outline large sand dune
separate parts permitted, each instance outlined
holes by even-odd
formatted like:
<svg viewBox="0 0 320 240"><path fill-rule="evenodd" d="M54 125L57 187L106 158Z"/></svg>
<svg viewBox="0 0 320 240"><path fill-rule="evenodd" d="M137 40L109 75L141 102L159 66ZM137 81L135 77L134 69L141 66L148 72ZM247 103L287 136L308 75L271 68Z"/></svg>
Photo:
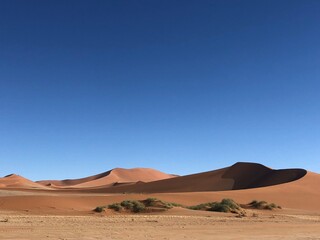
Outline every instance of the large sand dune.
<svg viewBox="0 0 320 240"><path fill-rule="evenodd" d="M260 164L252 163L236 163L230 167L207 172L183 176L175 178L128 186L116 186L105 190L108 192L122 192L149 193L172 192L188 192L211 191L219 191L234 190L255 188L276 185L285 183L297 180L306 175L307 171L303 169L295 169L273 170Z"/></svg>

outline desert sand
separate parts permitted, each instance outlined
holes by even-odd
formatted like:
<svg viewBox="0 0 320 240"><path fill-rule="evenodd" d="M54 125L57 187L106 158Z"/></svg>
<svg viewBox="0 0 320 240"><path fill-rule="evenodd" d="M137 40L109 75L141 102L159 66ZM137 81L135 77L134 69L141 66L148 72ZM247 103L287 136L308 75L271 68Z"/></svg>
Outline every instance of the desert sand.
<svg viewBox="0 0 320 240"><path fill-rule="evenodd" d="M97 175L79 179L59 180L47 180L34 182L17 175L9 175L0 179L0 239L320 239L320 175L301 169L295 169L273 170L260 164L250 163L238 163L229 167L213 171L183 176L162 173L156 170L143 168L129 169L114 169ZM120 213L109 209L101 213L96 213L92 210L96 207L126 200L141 200L152 197L169 202L173 202L188 206L230 198L241 204L245 204L255 199L273 202L280 205L283 209L267 210L248 209L245 217L240 217L234 214L192 210L181 207L175 207L164 212L138 213Z"/></svg>

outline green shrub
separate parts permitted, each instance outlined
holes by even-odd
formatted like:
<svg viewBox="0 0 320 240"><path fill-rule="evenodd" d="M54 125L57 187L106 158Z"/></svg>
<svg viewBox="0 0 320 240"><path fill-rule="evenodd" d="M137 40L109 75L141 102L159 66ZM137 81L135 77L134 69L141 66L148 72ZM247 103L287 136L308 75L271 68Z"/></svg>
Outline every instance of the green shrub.
<svg viewBox="0 0 320 240"><path fill-rule="evenodd" d="M223 212L230 212L230 208L228 206L221 203L215 203L212 207L208 209L208 211Z"/></svg>
<svg viewBox="0 0 320 240"><path fill-rule="evenodd" d="M223 199L221 202L222 205L225 205L229 207L230 209L235 210L239 210L240 208L239 204L237 204L234 200L230 199Z"/></svg>
<svg viewBox="0 0 320 240"><path fill-rule="evenodd" d="M95 208L94 211L100 213L104 211L106 207L104 206L99 206Z"/></svg>
<svg viewBox="0 0 320 240"><path fill-rule="evenodd" d="M116 211L121 211L122 210L122 206L118 203L114 203L107 206L109 207L107 208L115 210Z"/></svg>
<svg viewBox="0 0 320 240"><path fill-rule="evenodd" d="M217 202L207 202L209 203L203 203L198 205L192 206L187 207L192 210L207 210L213 207L216 203Z"/></svg>
<svg viewBox="0 0 320 240"><path fill-rule="evenodd" d="M182 206L181 204L170 202L163 201L156 198L148 198L142 201L141 202L147 207L156 207L170 209L174 207Z"/></svg>
<svg viewBox="0 0 320 240"><path fill-rule="evenodd" d="M144 200L143 203L144 203L146 207L154 206L156 202L161 201L156 198L148 198Z"/></svg>
<svg viewBox="0 0 320 240"><path fill-rule="evenodd" d="M281 210L281 207L273 203L270 203L270 204L265 201L260 201L254 200L248 204L249 206L249 207L257 209L261 209L272 210L276 208L280 208Z"/></svg>
<svg viewBox="0 0 320 240"><path fill-rule="evenodd" d="M133 202L135 201L131 200L125 200L121 202L120 205L125 208L128 209L132 209L133 207Z"/></svg>
<svg viewBox="0 0 320 240"><path fill-rule="evenodd" d="M134 200L125 200L120 203L120 205L126 209L131 211L135 213L136 213L140 212L145 211L146 207L142 202Z"/></svg>
<svg viewBox="0 0 320 240"><path fill-rule="evenodd" d="M211 211L222 212L226 212L239 213L241 210L241 208L234 200L230 199L224 199L219 203L215 203L212 207L207 210Z"/></svg>
<svg viewBox="0 0 320 240"><path fill-rule="evenodd" d="M234 200L230 199L224 199L220 202L210 202L197 205L188 207L189 209L196 210L214 211L217 212L227 212L236 213L240 214L245 215L245 212Z"/></svg>
<svg viewBox="0 0 320 240"><path fill-rule="evenodd" d="M252 201L254 202L250 205L253 207L259 209L264 209L267 204L267 202L265 201Z"/></svg>
<svg viewBox="0 0 320 240"><path fill-rule="evenodd" d="M166 209L169 209L176 206L183 206L177 203L166 202L155 198L147 198L147 199L139 201L135 200L125 200L119 203L114 203L107 206L109 209L112 209L116 211L120 211L124 209L136 213L140 212L144 212L148 210L151 211L162 211ZM99 212L103 212L106 207L106 206L100 206L95 208L94 211Z"/></svg>

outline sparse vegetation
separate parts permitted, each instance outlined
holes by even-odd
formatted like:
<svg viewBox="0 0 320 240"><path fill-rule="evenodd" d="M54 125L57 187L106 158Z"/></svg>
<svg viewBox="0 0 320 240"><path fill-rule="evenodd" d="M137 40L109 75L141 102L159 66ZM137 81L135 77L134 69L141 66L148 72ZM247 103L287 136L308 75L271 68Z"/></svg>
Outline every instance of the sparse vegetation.
<svg viewBox="0 0 320 240"><path fill-rule="evenodd" d="M146 207L154 206L156 202L160 201L156 198L148 198L144 200L143 199L143 203L144 203Z"/></svg>
<svg viewBox="0 0 320 240"><path fill-rule="evenodd" d="M170 209L174 207L180 207L183 205L176 203L168 202L160 200L156 198L148 198L142 201L141 202L147 207L158 207L163 208Z"/></svg>
<svg viewBox="0 0 320 240"><path fill-rule="evenodd" d="M279 206L274 203L269 203L265 201L260 201L254 200L247 205L251 208L258 209L263 209L270 210L277 209L275 208L281 209L281 206Z"/></svg>
<svg viewBox="0 0 320 240"><path fill-rule="evenodd" d="M244 209L241 208L239 204L237 204L234 200L230 199L224 199L220 202L210 202L201 204L194 206L188 207L189 209L196 210L212 211L219 212L224 212L228 213L228 212L240 214L238 215L245 215L245 213Z"/></svg>
<svg viewBox="0 0 320 240"><path fill-rule="evenodd" d="M121 211L122 207L119 203L114 203L107 206L109 207L107 208L115 210L116 211Z"/></svg>
<svg viewBox="0 0 320 240"><path fill-rule="evenodd" d="M217 202L207 202L209 203L203 203L198 205L192 206L187 207L192 210L201 210L205 211L213 207Z"/></svg>
<svg viewBox="0 0 320 240"><path fill-rule="evenodd" d="M172 202L168 202L168 204L172 205L174 207L185 207L183 205L178 203Z"/></svg>
<svg viewBox="0 0 320 240"><path fill-rule="evenodd" d="M195 210L211 211L218 212L227 212L238 213L242 211L241 206L231 199L222 199L222 201L220 202L212 202L204 203L194 206L187 207L190 209Z"/></svg>
<svg viewBox="0 0 320 240"><path fill-rule="evenodd" d="M104 212L106 208L111 209L118 212L123 211L129 211L135 213L143 212L162 211L173 208L174 207L182 207L182 205L177 203L167 202L160 200L156 198L148 198L144 200L125 200L119 203L115 203L105 206L99 206L94 209L94 211L99 213Z"/></svg>
<svg viewBox="0 0 320 240"><path fill-rule="evenodd" d="M124 200L126 201L122 201L120 204L122 207L135 213L141 212L145 211L146 207L142 202L135 200Z"/></svg>
<svg viewBox="0 0 320 240"><path fill-rule="evenodd" d="M148 198L144 200L125 200L119 203L115 203L105 206L99 206L94 209L94 211L99 213L104 212L106 208L111 209L115 211L129 211L135 213L145 212L160 211L164 211L170 209L174 207L183 207L194 210L211 211L219 212L232 213L238 214L239 217L242 217L246 215L244 208L262 209L271 210L281 207L273 203L268 203L265 201L260 201L254 200L248 204L243 205L237 204L234 200L230 199L224 199L220 202L209 202L187 207L177 203L168 202L160 200L156 198Z"/></svg>
<svg viewBox="0 0 320 240"><path fill-rule="evenodd" d="M212 207L208 209L209 211L224 212L238 213L242 213L244 210L240 207L241 206L234 201L235 200L229 199L223 199L221 202L215 203Z"/></svg>
<svg viewBox="0 0 320 240"><path fill-rule="evenodd" d="M107 206L99 206L97 207L92 211L94 211L100 213L104 211L106 207Z"/></svg>

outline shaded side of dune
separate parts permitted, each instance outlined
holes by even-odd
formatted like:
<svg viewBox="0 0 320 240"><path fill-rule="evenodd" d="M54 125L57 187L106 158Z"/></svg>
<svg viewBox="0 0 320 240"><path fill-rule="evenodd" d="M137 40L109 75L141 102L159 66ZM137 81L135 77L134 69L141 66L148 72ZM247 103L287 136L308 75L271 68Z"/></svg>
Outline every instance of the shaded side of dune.
<svg viewBox="0 0 320 240"><path fill-rule="evenodd" d="M307 174L307 171L303 169L290 169L274 170L266 167L260 164L250 163L237 163L230 167L224 174L221 178L228 179L234 179L234 184L232 189L224 189L227 190L235 190L246 189L276 185L286 183L297 180L303 177Z"/></svg>

